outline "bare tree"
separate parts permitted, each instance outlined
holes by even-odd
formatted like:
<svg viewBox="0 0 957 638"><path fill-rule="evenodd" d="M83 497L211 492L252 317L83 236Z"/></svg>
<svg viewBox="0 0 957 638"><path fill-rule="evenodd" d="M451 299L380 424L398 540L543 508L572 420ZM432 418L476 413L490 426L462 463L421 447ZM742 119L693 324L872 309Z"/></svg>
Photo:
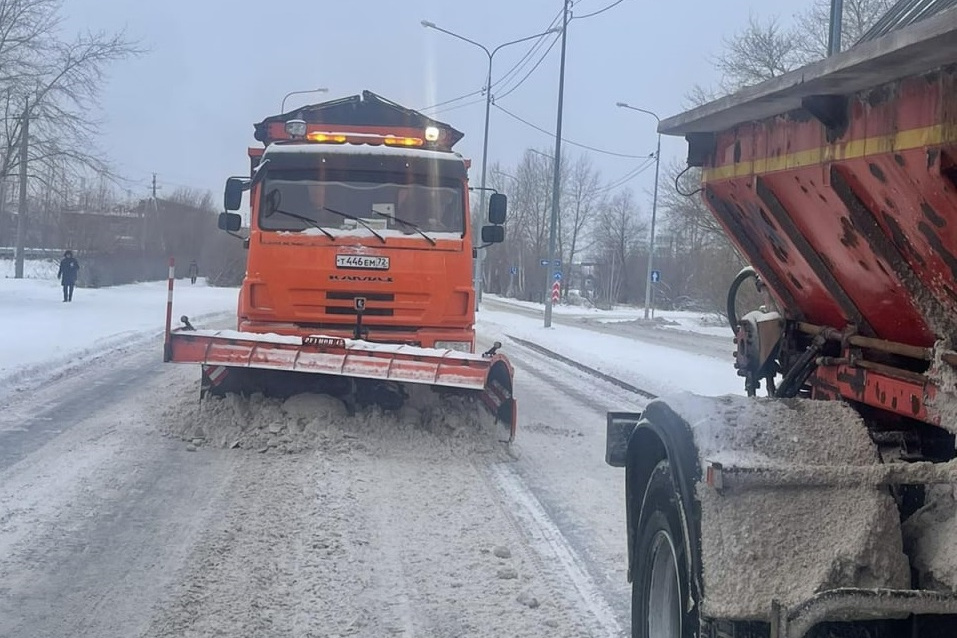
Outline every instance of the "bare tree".
<svg viewBox="0 0 957 638"><path fill-rule="evenodd" d="M732 36L724 40L724 49L714 58L714 66L721 74L720 87L725 92L732 92L745 86L750 86L780 75L826 56L830 21L831 0L814 0L813 4L805 11L797 15L793 26L785 27L776 15L761 19L752 14L747 25ZM843 0L842 49L850 48L894 4L894 0ZM702 103L697 100L709 97L709 91L696 87L688 97L693 104Z"/></svg>
<svg viewBox="0 0 957 638"><path fill-rule="evenodd" d="M735 35L724 40L724 50L714 59L714 65L722 74L721 85L726 91L731 92L745 86L753 85L770 78L779 76L799 66L802 60L798 54L799 39L796 33L783 27L777 17L761 19L752 14L747 25Z"/></svg>
<svg viewBox="0 0 957 638"><path fill-rule="evenodd" d="M701 170L697 168L687 168L678 161L673 161L665 165L663 172L663 187L659 195L660 207L664 215L664 227L670 233L688 238L694 249L723 237L723 230L705 204L700 195Z"/></svg>
<svg viewBox="0 0 957 638"><path fill-rule="evenodd" d="M684 97L683 104L684 108L689 109L697 107L713 101L721 97L721 92L712 87L695 84Z"/></svg>
<svg viewBox="0 0 957 638"><path fill-rule="evenodd" d="M99 91L103 83L107 66L113 62L139 53L139 49L122 34L99 32L81 34L70 40L62 39L59 30L63 0L0 0L0 115L4 119L0 131L0 180L4 180L19 169L19 154L24 118L29 118L28 161L32 164L57 160L61 183L91 173L108 174L107 163L96 147L97 123L93 116Z"/></svg>
<svg viewBox="0 0 957 638"><path fill-rule="evenodd" d="M828 36L830 29L831 0L815 0L811 7L797 16L795 31L798 38L799 52L802 63L809 63L827 57ZM841 49L845 50L856 43L892 6L896 0L843 0L843 9Z"/></svg>
<svg viewBox="0 0 957 638"><path fill-rule="evenodd" d="M629 189L623 189L614 195L600 213L595 232L596 244L595 249L602 264L600 275L602 292L607 301L614 303L622 301L624 291L633 278L627 265L634 260L646 228L640 220L633 192Z"/></svg>
<svg viewBox="0 0 957 638"><path fill-rule="evenodd" d="M571 169L567 181L566 195L563 199L561 225L563 242L562 259L569 274L579 254L588 251L594 243L589 233L597 211L601 208L604 195L601 185L600 174L594 169L590 158L583 154L576 160ZM571 277L565 278L565 292L566 296Z"/></svg>
<svg viewBox="0 0 957 638"><path fill-rule="evenodd" d="M207 190L188 187L179 187L169 195L168 201L181 204L212 213L216 213L216 208L212 193Z"/></svg>

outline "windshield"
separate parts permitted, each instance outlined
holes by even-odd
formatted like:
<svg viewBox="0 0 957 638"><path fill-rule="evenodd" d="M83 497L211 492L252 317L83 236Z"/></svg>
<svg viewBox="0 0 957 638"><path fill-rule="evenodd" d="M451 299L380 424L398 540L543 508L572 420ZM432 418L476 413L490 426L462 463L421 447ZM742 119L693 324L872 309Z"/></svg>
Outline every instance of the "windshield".
<svg viewBox="0 0 957 638"><path fill-rule="evenodd" d="M354 230L357 226L355 216L375 230L394 230L405 235L418 235L416 228L426 233L464 233L464 195L462 183L454 179L430 179L428 184L426 176L396 174L344 172L338 175L326 170L321 179L317 179L316 170L271 170L264 181L258 226L263 230L286 231L300 231L317 227L329 230ZM279 212L288 214L270 214L265 199L274 191L279 191Z"/></svg>

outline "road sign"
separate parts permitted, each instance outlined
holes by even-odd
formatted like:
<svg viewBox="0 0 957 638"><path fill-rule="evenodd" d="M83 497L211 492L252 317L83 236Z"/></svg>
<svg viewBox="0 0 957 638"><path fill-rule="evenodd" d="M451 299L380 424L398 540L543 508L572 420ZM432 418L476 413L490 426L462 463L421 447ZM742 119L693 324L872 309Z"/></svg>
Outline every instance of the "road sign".
<svg viewBox="0 0 957 638"><path fill-rule="evenodd" d="M542 259L540 262L541 266L548 266L549 264L549 260L547 259Z"/></svg>
<svg viewBox="0 0 957 638"><path fill-rule="evenodd" d="M560 300L560 291L561 289L559 281L555 281L553 284L551 294L551 299L552 303L558 303Z"/></svg>
<svg viewBox="0 0 957 638"><path fill-rule="evenodd" d="M654 283L658 283L660 280L661 273L657 270L652 270L651 273L651 282Z"/></svg>
<svg viewBox="0 0 957 638"><path fill-rule="evenodd" d="M560 282L562 279L562 272L558 271L554 273L553 277L556 282Z"/></svg>
<svg viewBox="0 0 957 638"><path fill-rule="evenodd" d="M510 274L513 275L517 275L518 273L518 267L513 266L511 267L510 268Z"/></svg>

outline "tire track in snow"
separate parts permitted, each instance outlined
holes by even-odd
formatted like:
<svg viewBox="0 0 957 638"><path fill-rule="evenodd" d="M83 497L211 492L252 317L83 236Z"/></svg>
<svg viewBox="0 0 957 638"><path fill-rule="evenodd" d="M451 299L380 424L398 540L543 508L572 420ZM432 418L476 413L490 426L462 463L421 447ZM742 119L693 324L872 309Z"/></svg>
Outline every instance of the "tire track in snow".
<svg viewBox="0 0 957 638"><path fill-rule="evenodd" d="M577 489L562 489L555 481L558 477L547 470L555 461L549 448L526 449L527 461L499 469L503 474L494 481L505 502L513 503L524 514L515 526L535 530L533 546L540 549L545 562L560 566L555 575L571 584L572 593L582 600L594 619L590 624L594 635L618 636L629 623L630 596L623 596L618 585L624 581L618 567L625 559L616 555L617 539L624 540L623 513L619 516L618 508L598 505L608 500L604 497L592 502L595 507L569 508L581 495ZM518 356L513 350L512 359L517 374L530 377L529 381L519 380L527 392L540 384L563 398L556 403L533 394L533 404L549 406L545 413L538 409L523 414L522 394L518 394L520 414L518 446L523 445L522 431L525 415L533 414L540 420L543 414L562 415L566 418L583 413L587 416L572 425L551 430L539 428L535 437L542 444L541 436L549 437L551 432L584 436L577 445L581 450L603 446L605 412L613 408L641 410L650 394L632 385L578 363L531 342L513 339L525 356ZM621 532L595 538L594 521L607 513L622 524ZM594 489L604 489L601 482L588 473L587 482ZM605 467L602 452L594 464ZM596 428L588 425L593 415ZM612 500L617 504L618 494L616 490ZM611 528L618 528L617 523L608 523ZM614 483L616 489L620 482L617 478ZM528 427L535 428L534 420Z"/></svg>
<svg viewBox="0 0 957 638"><path fill-rule="evenodd" d="M519 508L512 514L517 518L523 531L527 533L534 547L549 564L559 564L586 609L592 615L602 634L610 638L623 637L625 633L614 612L591 577L585 564L568 542L558 527L551 519L541 503L526 486L522 478L505 464L491 465L491 476L494 484L501 492L504 498Z"/></svg>

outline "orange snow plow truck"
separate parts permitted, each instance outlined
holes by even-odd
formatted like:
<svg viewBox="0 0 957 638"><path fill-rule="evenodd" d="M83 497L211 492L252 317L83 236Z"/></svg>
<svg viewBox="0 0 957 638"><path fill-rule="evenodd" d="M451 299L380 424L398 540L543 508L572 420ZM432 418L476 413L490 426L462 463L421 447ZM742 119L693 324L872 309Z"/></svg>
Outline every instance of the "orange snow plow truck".
<svg viewBox="0 0 957 638"><path fill-rule="evenodd" d="M957 318L957 7L942 12L863 41L846 51L661 122L658 132L687 139L689 166L701 175L700 190L682 192L701 198L750 264L730 285L727 311L737 350L733 361L748 396L702 397L688 394L655 399L640 413L608 413L606 462L625 469L628 571L632 586L632 637L641 638L957 638Z"/></svg>
<svg viewBox="0 0 957 638"><path fill-rule="evenodd" d="M265 148L250 148L251 175L227 179L220 228L243 239L248 250L247 267L239 298L237 330L195 330L184 317L184 327L167 330L166 361L202 364L202 395L262 392L273 397L305 392L321 392L341 397L349 408L373 403L387 409L398 409L415 386L470 396L479 401L497 422L504 440L514 439L516 406L512 393L512 366L495 345L484 353L475 353L475 293L472 281L474 251L503 240L507 198L498 192L489 197L488 224L482 228L483 246L474 246L469 213L468 161L451 149L464 135L448 125L365 91L360 95L304 107L266 119L255 125L255 137ZM249 237L241 236L242 218L238 213L245 191L249 191Z"/></svg>

